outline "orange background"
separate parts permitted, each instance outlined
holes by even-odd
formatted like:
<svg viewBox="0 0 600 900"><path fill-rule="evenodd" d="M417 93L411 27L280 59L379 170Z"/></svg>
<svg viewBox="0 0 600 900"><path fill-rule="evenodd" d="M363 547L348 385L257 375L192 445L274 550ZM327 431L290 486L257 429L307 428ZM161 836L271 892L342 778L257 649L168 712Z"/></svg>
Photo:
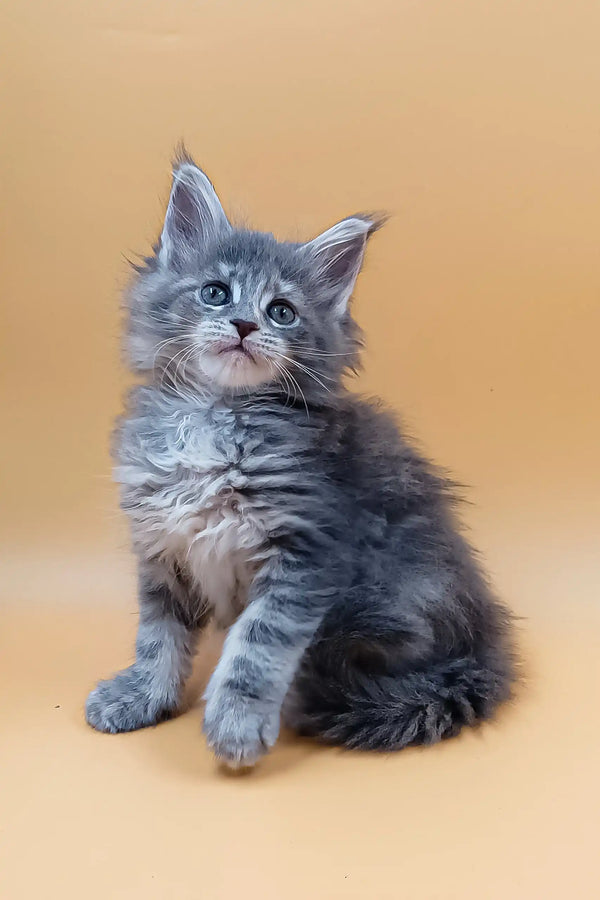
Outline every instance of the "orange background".
<svg viewBox="0 0 600 900"><path fill-rule="evenodd" d="M591 0L477 0L261 0L54 2L5 0L0 13L2 117L3 513L2 768L6 860L0 869L2 897L186 897L338 898L593 897L597 888L598 774L599 519L600 147L600 6ZM110 477L109 434L128 377L119 363L119 294L129 275L124 256L146 251L160 229L173 147L181 137L209 173L229 213L285 238L307 238L355 210L387 209L393 218L371 243L354 306L369 343L359 389L380 394L401 413L426 450L472 487L465 517L502 594L521 617L528 683L519 701L491 726L439 747L382 758L325 751L287 737L257 772L244 782L219 776L200 738L197 710L156 730L110 739L84 726L81 705L95 679L129 662L135 619L134 567Z"/></svg>

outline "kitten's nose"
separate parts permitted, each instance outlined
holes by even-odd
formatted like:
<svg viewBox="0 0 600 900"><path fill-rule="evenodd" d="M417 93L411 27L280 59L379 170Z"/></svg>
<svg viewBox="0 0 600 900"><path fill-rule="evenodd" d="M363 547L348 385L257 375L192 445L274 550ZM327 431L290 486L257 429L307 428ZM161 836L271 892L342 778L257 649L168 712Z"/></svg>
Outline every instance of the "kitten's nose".
<svg viewBox="0 0 600 900"><path fill-rule="evenodd" d="M230 320L231 324L235 326L237 330L241 340L242 340L246 337L252 332L259 329L259 327L256 323L249 321L237 319L233 319L235 320Z"/></svg>

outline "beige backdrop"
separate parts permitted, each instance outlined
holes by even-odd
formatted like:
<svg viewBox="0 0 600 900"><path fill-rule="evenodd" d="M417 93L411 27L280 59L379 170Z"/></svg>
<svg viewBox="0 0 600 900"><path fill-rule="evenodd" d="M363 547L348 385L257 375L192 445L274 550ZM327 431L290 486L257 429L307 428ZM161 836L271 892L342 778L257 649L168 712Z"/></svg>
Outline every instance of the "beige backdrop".
<svg viewBox="0 0 600 900"><path fill-rule="evenodd" d="M592 0L420 0L172 0L27 0L5 0L0 11L2 127L3 494L2 745L2 897L178 898L419 898L594 897L597 889L599 566L598 389L600 178L600 7ZM95 678L129 662L135 620L133 567L110 476L108 436L127 378L119 363L119 294L129 275L125 256L146 251L157 235L169 182L169 158L180 137L212 177L229 211L283 237L307 237L354 210L387 209L393 218L371 244L355 307L370 346L359 388L380 394L401 412L428 452L473 488L466 518L503 595L520 616L529 682L519 702L490 727L435 748L386 757L339 754L286 738L259 770L243 782L217 773L200 737L197 710L156 730L114 738L94 734L82 724L81 704Z"/></svg>

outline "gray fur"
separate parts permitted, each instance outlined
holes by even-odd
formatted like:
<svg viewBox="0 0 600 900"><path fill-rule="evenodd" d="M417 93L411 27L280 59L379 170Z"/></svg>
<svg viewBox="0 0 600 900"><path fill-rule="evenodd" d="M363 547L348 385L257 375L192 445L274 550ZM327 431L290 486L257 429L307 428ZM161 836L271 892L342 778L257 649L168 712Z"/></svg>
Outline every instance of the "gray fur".
<svg viewBox="0 0 600 900"><path fill-rule="evenodd" d="M140 619L136 644L136 661L112 679L100 682L95 690L89 695L86 706L87 721L99 730L113 733L133 730L156 723L171 716L177 709L184 680L190 673L198 632L188 627L188 622L179 616L176 595L167 585L172 579L155 564L141 566L140 591Z"/></svg>
<svg viewBox="0 0 600 900"><path fill-rule="evenodd" d="M178 162L161 242L141 269L129 295L129 351L132 368L143 375L144 384L135 388L118 431L116 472L140 564L140 623L135 664L90 694L87 720L102 731L121 731L156 723L176 710L198 633L212 615L228 631L223 653L206 691L205 734L216 755L232 766L251 765L276 741L281 716L288 725L327 742L360 748L389 749L438 740L490 715L509 694L514 668L508 612L494 597L454 519L454 495L448 480L409 445L389 413L347 391L343 376L357 367L361 338L348 304L369 236L381 223L367 216L350 217L307 244L281 243L270 235L232 228L208 180L187 156ZM217 309L203 307L198 290L216 280L231 289L231 303ZM271 300L291 301L299 316L290 328L277 325L265 313ZM232 319L259 325L242 342Z"/></svg>

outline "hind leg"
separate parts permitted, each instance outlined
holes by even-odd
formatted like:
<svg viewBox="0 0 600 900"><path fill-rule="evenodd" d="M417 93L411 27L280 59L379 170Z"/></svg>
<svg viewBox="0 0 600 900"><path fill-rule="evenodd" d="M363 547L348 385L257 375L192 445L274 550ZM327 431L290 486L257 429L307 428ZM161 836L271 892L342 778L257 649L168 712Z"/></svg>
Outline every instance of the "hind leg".
<svg viewBox="0 0 600 900"><path fill-rule="evenodd" d="M458 734L462 727L490 718L499 704L510 697L514 668L510 647L499 646L480 654L440 655L431 653L412 661L393 651L391 641L382 644L379 637L370 643L362 637L356 650L353 639L348 640L345 655L335 653L332 645L322 642L314 646L306 655L285 701L282 712L285 724L302 735L315 737L322 742L355 749L396 750L415 744L429 744Z"/></svg>
<svg viewBox="0 0 600 900"><path fill-rule="evenodd" d="M355 681L398 676L429 655L433 644L433 633L426 621L397 610L371 607L364 591L354 588L343 603L329 611L315 639L305 653L295 678L286 696L282 710L282 719L287 727L305 736L318 736L324 731L338 711L335 707L336 700L346 694L348 680ZM324 705L324 697L329 697L331 702Z"/></svg>
<svg viewBox="0 0 600 900"><path fill-rule="evenodd" d="M410 744L429 743L457 734L461 727L490 717L499 703L510 697L510 686L515 674L509 614L490 593L476 566L468 564L467 550L461 564L440 567L435 559L427 566L422 560L434 537L429 533L416 562L402 561L403 544L398 547L398 569L392 585L361 584L330 611L304 657L284 706L285 723L300 732L330 743L365 749L400 749Z"/></svg>

